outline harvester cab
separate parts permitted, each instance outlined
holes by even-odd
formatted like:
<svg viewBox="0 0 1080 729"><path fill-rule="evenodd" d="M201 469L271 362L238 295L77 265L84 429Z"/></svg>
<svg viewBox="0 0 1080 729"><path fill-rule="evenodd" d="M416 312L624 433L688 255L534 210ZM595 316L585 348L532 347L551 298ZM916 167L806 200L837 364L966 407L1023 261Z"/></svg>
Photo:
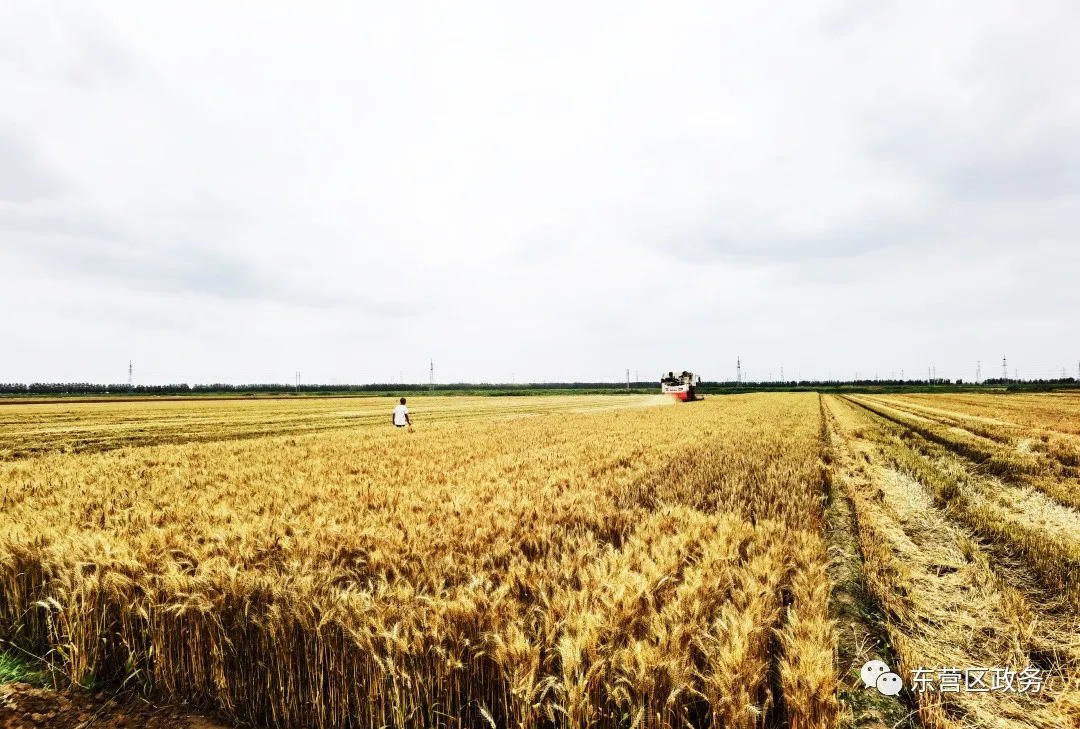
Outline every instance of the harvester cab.
<svg viewBox="0 0 1080 729"><path fill-rule="evenodd" d="M700 382L700 377L689 371L683 371L679 373L669 372L661 378L661 388L663 394L671 395L678 400L686 402L691 401L704 400L703 396L697 394L696 388Z"/></svg>

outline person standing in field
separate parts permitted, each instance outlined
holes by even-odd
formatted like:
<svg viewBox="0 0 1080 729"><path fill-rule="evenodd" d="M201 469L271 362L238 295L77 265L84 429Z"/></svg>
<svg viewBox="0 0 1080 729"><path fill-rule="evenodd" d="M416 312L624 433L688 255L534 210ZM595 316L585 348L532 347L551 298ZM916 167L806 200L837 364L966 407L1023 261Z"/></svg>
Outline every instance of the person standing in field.
<svg viewBox="0 0 1080 729"><path fill-rule="evenodd" d="M392 420L393 424L397 427L404 427L407 425L411 427L411 421L409 415L409 411L406 405L406 398L402 397L399 404L394 409Z"/></svg>

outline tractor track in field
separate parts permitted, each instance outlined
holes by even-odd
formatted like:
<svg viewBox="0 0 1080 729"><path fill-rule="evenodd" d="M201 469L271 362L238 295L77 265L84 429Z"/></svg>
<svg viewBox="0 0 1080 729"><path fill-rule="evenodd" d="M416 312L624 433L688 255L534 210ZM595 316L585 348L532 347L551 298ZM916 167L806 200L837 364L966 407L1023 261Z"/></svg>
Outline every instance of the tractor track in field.
<svg viewBox="0 0 1080 729"><path fill-rule="evenodd" d="M892 662L896 657L891 649L880 606L866 584L863 555L858 540L858 519L845 481L840 472L843 453L838 453L823 398L821 403L823 458L826 466L825 493L825 533L828 546L828 572L830 580L830 616L836 623L839 694L844 710L841 725L869 729L913 729L916 725L914 718L914 704L908 697L887 697L865 687L860 677L860 667L868 661L881 656Z"/></svg>
<svg viewBox="0 0 1080 729"><path fill-rule="evenodd" d="M855 514L867 588L881 608L889 645L898 655L909 698L925 727L1080 727L1080 626L1070 603L1033 576L1025 555L1015 554L1008 544L991 539L958 519L956 510L941 502L933 488L897 466L894 450L912 447L895 433L901 426L853 401L828 397L823 408L833 444L837 485L851 500ZM912 669L993 666L1021 668L1034 665L1044 672L1045 686L1039 694L999 693L909 694Z"/></svg>
<svg viewBox="0 0 1080 729"><path fill-rule="evenodd" d="M1080 445L1080 436L1046 426L1026 425L996 418L969 414L881 396L869 396L864 400L857 398L865 405L867 400L876 405L882 405L909 416L946 427L972 438L984 441L988 447L1010 448L1023 453L1034 453L1049 459L1056 459L1064 465L1069 466L1068 459L1062 461L1058 455L1042 451L1032 451L1030 444L1036 441L1049 442L1052 438L1074 446Z"/></svg>
<svg viewBox="0 0 1080 729"><path fill-rule="evenodd" d="M1048 494L1040 485L1029 481L1000 478L957 450L924 435L909 424L854 398L843 398L899 434L903 447L890 449L890 459L894 468L913 476L931 491L937 505L947 510L952 518L963 523L986 541L998 545L1026 561L1028 569L1041 578L1046 588L1062 593L1080 611L1080 511Z"/></svg>
<svg viewBox="0 0 1080 729"><path fill-rule="evenodd" d="M1071 451L1054 454L1030 449L1031 438L1011 437L1005 439L969 429L968 425L941 421L889 401L868 400L861 398L845 398L900 427L911 431L954 454L971 473L993 479L1007 486L1038 491L1059 505L1075 513L1080 509L1080 469L1068 459L1078 457ZM1057 436L1067 439L1071 436Z"/></svg>

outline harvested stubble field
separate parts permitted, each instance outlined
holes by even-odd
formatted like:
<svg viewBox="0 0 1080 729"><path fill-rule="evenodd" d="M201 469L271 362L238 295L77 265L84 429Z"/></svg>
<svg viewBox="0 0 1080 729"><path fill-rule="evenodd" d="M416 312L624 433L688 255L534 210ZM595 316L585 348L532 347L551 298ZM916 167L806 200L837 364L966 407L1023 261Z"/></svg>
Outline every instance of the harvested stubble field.
<svg viewBox="0 0 1080 729"><path fill-rule="evenodd" d="M1012 418L1013 403L972 405L963 398L837 397L802 393L731 396L665 408L657 397L415 398L413 431L389 427L389 398L0 405L0 639L47 659L71 681L102 687L127 686L213 710L222 716L271 727L730 727L924 724L928 726L1070 726L1080 715L1077 541L1075 434L1068 428L1070 405L1039 396ZM874 700L857 681L858 668L869 657L897 658L901 669L951 665L1038 666L1052 676L1038 694L902 695L899 700Z"/></svg>

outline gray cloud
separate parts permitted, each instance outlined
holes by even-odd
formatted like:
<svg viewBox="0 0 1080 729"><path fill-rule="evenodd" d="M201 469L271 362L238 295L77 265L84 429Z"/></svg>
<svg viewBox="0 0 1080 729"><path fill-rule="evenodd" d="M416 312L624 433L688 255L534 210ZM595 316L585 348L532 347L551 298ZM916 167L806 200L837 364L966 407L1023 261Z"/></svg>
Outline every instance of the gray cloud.
<svg viewBox="0 0 1080 729"><path fill-rule="evenodd" d="M417 306L391 301L382 301L361 296L340 296L292 284L287 275L275 275L229 251L216 252L193 242L140 243L136 236L90 217L50 216L46 214L14 215L0 211L0 232L22 235L24 243L13 253L23 260L56 273L157 294L189 293L227 299L263 300L314 308L359 307L382 316L401 317L418 313Z"/></svg>
<svg viewBox="0 0 1080 729"><path fill-rule="evenodd" d="M109 224L79 211L55 206L0 206L0 230L7 247L14 247L24 251L33 251L40 237L59 236L81 239L131 243L127 235ZM12 246L12 241L19 241L19 245Z"/></svg>
<svg viewBox="0 0 1080 729"><path fill-rule="evenodd" d="M0 127L0 202L27 202L54 197L64 190L65 185L25 136Z"/></svg>
<svg viewBox="0 0 1080 729"><path fill-rule="evenodd" d="M982 201L991 204L1014 201L1062 199L1080 193L1080 132L1061 127L1061 119L1051 119L1038 131L1017 135L1013 130L1022 123L1018 118L980 130L976 139L958 129L950 129L947 120L907 120L899 117L887 137L873 146L872 151L890 164L900 166L937 187L944 199Z"/></svg>
<svg viewBox="0 0 1080 729"><path fill-rule="evenodd" d="M145 75L147 65L132 46L121 41L106 19L92 10L77 3L41 3L24 0L13 0L0 9L0 63L7 63L26 78L49 79L73 88L92 89L111 84L134 81Z"/></svg>
<svg viewBox="0 0 1080 729"><path fill-rule="evenodd" d="M109 248L83 240L53 239L34 244L32 258L54 270L154 294L185 293L210 296L222 299L261 300L312 308L360 308L380 316L403 317L419 313L416 306L394 301L381 301L361 296L344 296L321 293L317 290L292 286L287 277L271 275L248 262L231 255L188 246L157 247L147 252L124 246Z"/></svg>
<svg viewBox="0 0 1080 729"><path fill-rule="evenodd" d="M827 36L843 36L854 32L860 29L873 19L880 17L888 11L894 3L883 0L875 2L866 2L862 0L846 0L833 8L823 11L820 23L820 28Z"/></svg>
<svg viewBox="0 0 1080 729"><path fill-rule="evenodd" d="M884 217L862 221L826 231L783 234L776 231L753 232L742 235L724 232L685 232L673 236L660 246L669 254L689 264L722 263L745 265L767 264L778 267L801 266L814 261L828 266L838 260L866 256L891 248L902 248L914 252L933 246L940 238L942 221L920 219L913 214L909 216Z"/></svg>
<svg viewBox="0 0 1080 729"><path fill-rule="evenodd" d="M976 198L993 202L1020 199L1050 199L1074 196L1080 193L1080 134L1075 138L1057 146L1042 141L1027 149L971 159L968 164L956 166L946 172L944 179L951 194L957 197Z"/></svg>

